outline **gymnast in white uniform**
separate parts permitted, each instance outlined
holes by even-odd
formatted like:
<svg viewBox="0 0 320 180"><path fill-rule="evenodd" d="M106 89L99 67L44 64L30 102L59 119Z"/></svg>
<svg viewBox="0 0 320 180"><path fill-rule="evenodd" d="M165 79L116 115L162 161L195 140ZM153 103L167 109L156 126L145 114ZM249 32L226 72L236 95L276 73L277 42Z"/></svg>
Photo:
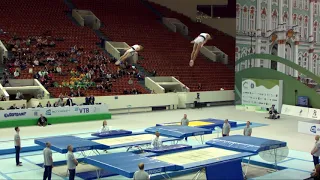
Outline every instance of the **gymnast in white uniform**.
<svg viewBox="0 0 320 180"><path fill-rule="evenodd" d="M107 126L107 122L105 119L103 122L103 125L99 131L99 133L109 132L109 127Z"/></svg>
<svg viewBox="0 0 320 180"><path fill-rule="evenodd" d="M131 57L138 52L143 50L143 46L139 45L135 44L137 45L134 45L131 47L127 49L126 50L126 51L115 64L118 65L122 62L129 58L130 57Z"/></svg>
<svg viewBox="0 0 320 180"><path fill-rule="evenodd" d="M189 63L190 66L192 67L194 64L194 62L197 57L200 50L208 40L210 40L213 38L207 33L202 33L192 41L190 42L195 45L193 45L193 50L191 54L191 59Z"/></svg>
<svg viewBox="0 0 320 180"><path fill-rule="evenodd" d="M151 145L153 148L157 148L162 147L162 142L160 138L160 134L158 131L155 133L156 137L152 140Z"/></svg>

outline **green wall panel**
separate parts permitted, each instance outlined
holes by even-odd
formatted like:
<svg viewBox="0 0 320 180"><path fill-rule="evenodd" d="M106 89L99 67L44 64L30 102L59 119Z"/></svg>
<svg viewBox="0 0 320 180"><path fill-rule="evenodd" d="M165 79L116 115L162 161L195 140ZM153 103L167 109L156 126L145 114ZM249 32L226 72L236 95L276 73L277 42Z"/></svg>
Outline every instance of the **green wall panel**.
<svg viewBox="0 0 320 180"><path fill-rule="evenodd" d="M51 117L47 117L49 123L54 125L55 124L67 123L76 122L94 121L98 120L111 119L111 114L109 113L104 113L100 114L93 114L87 115L71 116ZM20 126L36 126L38 119L36 118L32 118L34 119L26 119L12 120L0 121L0 128L4 128Z"/></svg>

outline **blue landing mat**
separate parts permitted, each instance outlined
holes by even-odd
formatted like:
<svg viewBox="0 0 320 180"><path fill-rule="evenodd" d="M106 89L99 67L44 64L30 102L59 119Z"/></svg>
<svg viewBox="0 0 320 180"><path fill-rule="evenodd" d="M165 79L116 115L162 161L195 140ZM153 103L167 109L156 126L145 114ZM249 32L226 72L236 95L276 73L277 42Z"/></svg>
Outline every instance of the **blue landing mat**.
<svg viewBox="0 0 320 180"><path fill-rule="evenodd" d="M76 173L76 176L84 180L88 180L97 179L97 172L95 171L92 171L88 172ZM100 173L100 179L103 178L117 175L117 174L110 172L109 172L105 170L101 170Z"/></svg>

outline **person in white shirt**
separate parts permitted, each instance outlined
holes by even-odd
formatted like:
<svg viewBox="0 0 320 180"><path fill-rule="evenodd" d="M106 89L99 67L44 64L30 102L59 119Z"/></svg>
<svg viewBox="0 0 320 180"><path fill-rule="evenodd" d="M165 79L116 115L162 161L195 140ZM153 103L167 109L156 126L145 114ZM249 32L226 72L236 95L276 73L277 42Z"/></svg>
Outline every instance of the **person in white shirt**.
<svg viewBox="0 0 320 180"><path fill-rule="evenodd" d="M195 60L197 57L200 50L208 40L210 40L213 38L207 33L202 33L192 41L190 42L195 45L193 45L193 50L191 54L191 59L189 63L189 64L191 68L194 64Z"/></svg>
<svg viewBox="0 0 320 180"><path fill-rule="evenodd" d="M60 74L61 74L61 72L62 70L60 66L57 66L56 68L56 72Z"/></svg>
<svg viewBox="0 0 320 180"><path fill-rule="evenodd" d="M224 137L225 136L229 136L230 131L231 127L228 121L228 120L227 118L224 122L222 130L222 136Z"/></svg>
<svg viewBox="0 0 320 180"><path fill-rule="evenodd" d="M45 170L44 172L43 179L46 180L46 179L51 180L51 179L53 164L52 152L50 146L51 148L51 144L48 142L46 143L46 147L43 151L44 161L44 166Z"/></svg>
<svg viewBox="0 0 320 180"><path fill-rule="evenodd" d="M75 179L76 169L77 164L78 166L78 162L77 160L74 156L73 152L73 148L70 144L67 148L68 149L67 158L67 165L69 173L69 180L73 180Z"/></svg>
<svg viewBox="0 0 320 180"><path fill-rule="evenodd" d="M100 130L98 131L101 133L108 132L109 131L109 127L107 125L107 121L105 120L104 119L103 124Z"/></svg>
<svg viewBox="0 0 320 180"><path fill-rule="evenodd" d="M250 121L247 121L246 126L244 129L243 134L245 136L251 136L252 132L252 128L250 126Z"/></svg>
<svg viewBox="0 0 320 180"><path fill-rule="evenodd" d="M138 52L143 50L143 46L139 45L133 45L133 46L127 49L126 50L126 51L115 64L116 65L120 65L121 63L122 62L123 62L128 58L132 56Z"/></svg>
<svg viewBox="0 0 320 180"><path fill-rule="evenodd" d="M36 58L34 61L34 65L37 66L39 66L39 62Z"/></svg>
<svg viewBox="0 0 320 180"><path fill-rule="evenodd" d="M153 148L158 148L162 146L162 142L160 138L160 134L158 131L155 133L156 137L152 140L151 145Z"/></svg>
<svg viewBox="0 0 320 180"><path fill-rule="evenodd" d="M21 141L19 131L20 133L20 129L19 127L15 127L16 134L14 136L15 153L16 155L16 166L22 166L22 163L20 161L20 157L21 145Z"/></svg>
<svg viewBox="0 0 320 180"><path fill-rule="evenodd" d="M16 78L20 76L20 73L17 69L14 73L14 77Z"/></svg>
<svg viewBox="0 0 320 180"><path fill-rule="evenodd" d="M23 96L21 92L19 91L17 91L16 96L16 100L20 100L23 99Z"/></svg>
<svg viewBox="0 0 320 180"><path fill-rule="evenodd" d="M318 135L315 136L315 141L316 141L313 150L312 148L311 154L313 157L314 166L316 167L317 164L319 164L320 148L320 140L319 142L320 136Z"/></svg>

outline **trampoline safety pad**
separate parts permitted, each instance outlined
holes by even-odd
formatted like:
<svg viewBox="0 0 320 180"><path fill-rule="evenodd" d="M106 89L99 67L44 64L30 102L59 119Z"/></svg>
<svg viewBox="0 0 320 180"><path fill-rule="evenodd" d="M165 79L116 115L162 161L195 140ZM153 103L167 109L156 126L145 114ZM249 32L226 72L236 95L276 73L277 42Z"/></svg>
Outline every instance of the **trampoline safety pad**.
<svg viewBox="0 0 320 180"><path fill-rule="evenodd" d="M241 154L238 152L210 147L206 148L205 148L194 150L170 154L158 156L153 158L167 163L180 165L184 165L198 162L205 161L212 159L215 159L219 161L221 157L228 156L236 155L237 154Z"/></svg>
<svg viewBox="0 0 320 180"><path fill-rule="evenodd" d="M199 121L190 121L188 126L194 127L205 126L212 125L215 124L211 122ZM180 123L178 122L176 123L167 123L162 125L169 126L176 125L180 125Z"/></svg>
<svg viewBox="0 0 320 180"><path fill-rule="evenodd" d="M152 140L155 136L156 135L150 134L141 134L139 135L134 135L121 137L113 138L104 139L94 140L94 142L110 146L132 143L144 141L150 141L150 145ZM161 137L160 138L161 140Z"/></svg>

